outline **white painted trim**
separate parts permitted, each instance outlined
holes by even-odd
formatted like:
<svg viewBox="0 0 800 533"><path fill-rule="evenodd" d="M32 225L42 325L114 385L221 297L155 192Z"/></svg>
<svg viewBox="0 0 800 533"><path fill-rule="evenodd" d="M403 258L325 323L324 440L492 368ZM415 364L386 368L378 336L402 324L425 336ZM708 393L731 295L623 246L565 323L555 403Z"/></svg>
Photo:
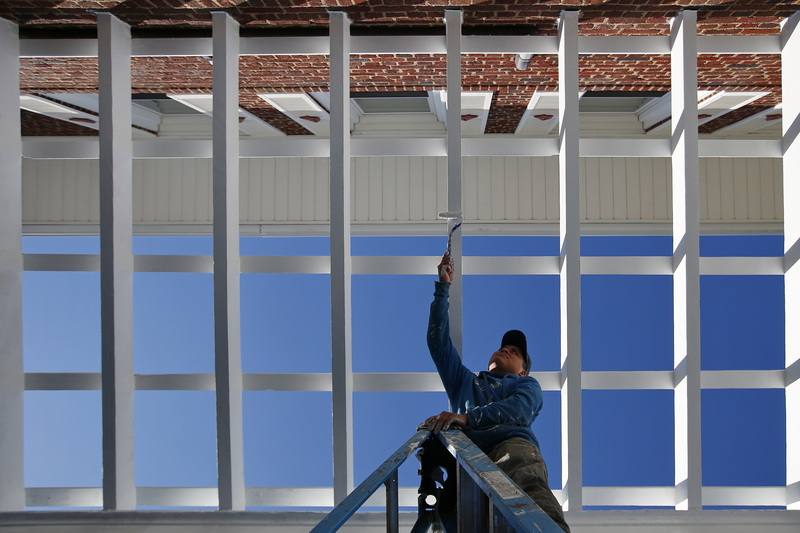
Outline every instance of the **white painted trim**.
<svg viewBox="0 0 800 533"><path fill-rule="evenodd" d="M100 254L103 451L103 507L107 510L135 510L134 431L133 324L132 281L133 267L132 244L132 148L130 91L131 84L130 27L109 13L98 13L98 49L100 129L99 150L100 185Z"/></svg>
<svg viewBox="0 0 800 533"><path fill-rule="evenodd" d="M217 454L219 510L245 510L244 479L241 349L240 329L239 204L239 124L238 120L239 50L239 24L225 12L212 12L213 38L213 172L213 264L216 397Z"/></svg>

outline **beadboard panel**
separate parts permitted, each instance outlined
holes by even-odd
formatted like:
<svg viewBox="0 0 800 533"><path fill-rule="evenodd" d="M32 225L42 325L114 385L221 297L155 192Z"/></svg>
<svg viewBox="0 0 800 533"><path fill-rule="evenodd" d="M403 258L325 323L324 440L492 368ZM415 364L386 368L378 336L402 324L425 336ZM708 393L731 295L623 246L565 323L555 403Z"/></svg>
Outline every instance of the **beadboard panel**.
<svg viewBox="0 0 800 533"><path fill-rule="evenodd" d="M354 158L351 165L352 178L351 197L353 223L436 222L438 212L446 210L447 165L444 157L393 156ZM467 220L477 222L517 221L526 222L554 222L558 220L558 157L493 157L463 157L464 214ZM328 158L243 158L240 162L240 208L242 224L326 223L329 215ZM672 209L671 171L669 158L594 158L581 158L581 219L586 222L669 222ZM764 158L709 158L700 160L700 217L703 222L739 223L754 222L780 222L784 216L781 160ZM187 159L135 159L133 165L133 208L134 224L207 224L212 221L211 160ZM23 163L23 216L25 224L94 224L99 220L99 176L97 160L25 159Z"/></svg>

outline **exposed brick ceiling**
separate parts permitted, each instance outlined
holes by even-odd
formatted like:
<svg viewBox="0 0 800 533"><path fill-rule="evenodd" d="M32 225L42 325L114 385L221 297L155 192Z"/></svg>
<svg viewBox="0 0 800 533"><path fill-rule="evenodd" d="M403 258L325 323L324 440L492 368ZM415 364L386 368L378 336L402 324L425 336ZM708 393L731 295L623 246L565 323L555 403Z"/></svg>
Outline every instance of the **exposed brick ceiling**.
<svg viewBox="0 0 800 533"><path fill-rule="evenodd" d="M108 11L132 26L134 36L187 34L210 35L210 12L224 9L242 25L242 35L327 34L328 8L344 9L351 19L353 35L392 32L399 35L443 33L443 12L446 7L462 8L465 34L524 34L555 35L558 16L563 9L580 9L580 35L668 35L670 18L684 8L698 9L698 32L703 35L776 35L783 19L800 10L800 0L507 0L503 1L305 0L5 0L0 3L0 16L20 25L21 38L91 36L95 33L95 12ZM479 54L463 56L463 90L491 90L495 94L486 133L513 133L533 92L557 89L557 64L555 56L536 56L528 70L517 71L508 55ZM256 96L257 92L290 92L327 90L328 58L317 56L242 56L241 61L241 106L288 134L309 133ZM768 96L702 126L708 132L780 103L780 58L775 55L705 55L698 58L698 83L701 90L771 91ZM429 90L445 88L445 58L441 55L354 56L351 73L352 90ZM669 57L661 56L586 55L580 59L580 83L583 90L625 91L670 90ZM211 64L199 57L133 57L132 77L133 93L211 92ZM21 90L29 94L97 91L97 62L86 58L22 58L21 63ZM81 127L59 126L27 112L23 116L24 135L96 134ZM387 75L386 61L392 61L391 75Z"/></svg>

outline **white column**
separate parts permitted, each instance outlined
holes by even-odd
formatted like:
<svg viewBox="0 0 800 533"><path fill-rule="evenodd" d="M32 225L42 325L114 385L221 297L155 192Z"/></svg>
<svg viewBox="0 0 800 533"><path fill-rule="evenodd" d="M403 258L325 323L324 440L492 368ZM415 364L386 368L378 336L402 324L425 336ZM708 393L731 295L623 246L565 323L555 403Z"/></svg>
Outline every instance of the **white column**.
<svg viewBox="0 0 800 533"><path fill-rule="evenodd" d="M352 275L350 238L351 234L350 181L350 88L349 67L350 45L350 21L345 12L330 12L330 92L331 98L330 121L330 223L332 375L334 501L338 504L354 489L353 459L353 417L352 412L353 390L352 357L351 276Z"/></svg>
<svg viewBox="0 0 800 533"><path fill-rule="evenodd" d="M559 70L559 127L560 231L560 290L561 372L565 377L561 392L562 472L562 486L566 500L565 507L569 510L582 510L582 463L581 306L580 237L580 207L579 156L580 126L578 108L578 91L579 87L578 68L578 11L563 11L559 20L559 46L558 50Z"/></svg>
<svg viewBox="0 0 800 533"><path fill-rule="evenodd" d="M457 9L446 9L445 14L446 38L446 115L447 139L447 210L451 212L462 212L462 170L461 127L461 28L463 17L462 11ZM449 311L451 340L463 358L463 307L462 258L462 229L460 228L453 233L451 255L454 260L456 274L450 288L449 295L450 306ZM450 219L448 223L448 233L458 221Z"/></svg>
<svg viewBox="0 0 800 533"><path fill-rule="evenodd" d="M219 510L245 510L243 447L241 346L240 337L240 282L239 231L239 133L238 128L239 24L225 12L212 12L213 52L213 135L212 160L213 201L215 361Z"/></svg>
<svg viewBox="0 0 800 533"><path fill-rule="evenodd" d="M702 473L701 438L700 327L699 226L699 172L698 149L697 62L696 11L683 11L672 21L671 52L672 159L673 221L674 349L675 478L676 492L676 510L701 509Z"/></svg>
<svg viewBox="0 0 800 533"><path fill-rule="evenodd" d="M133 259L132 254L132 187L131 82L131 42L129 26L108 13L98 13L99 131L101 282L103 465L103 505L106 510L129 510L135 508L134 447L134 402L132 290Z"/></svg>
<svg viewBox="0 0 800 533"><path fill-rule="evenodd" d="M798 27L800 13L796 13L784 22L782 33L783 164L784 213L785 321L785 349L786 383L785 399L786 411L786 457L787 509L800 510L800 327L800 261L800 215L797 210L800 203L800 181L796 172L800 165L800 140L797 135L800 130L800 67L797 62L800 55L800 31Z"/></svg>
<svg viewBox="0 0 800 533"><path fill-rule="evenodd" d="M22 217L21 170L21 143L19 101L19 55L20 49L17 25L0 18L0 72L5 73L0 78L0 429L0 512L22 510L25 504L23 465L23 407L24 385L22 339L22 270L21 239Z"/></svg>

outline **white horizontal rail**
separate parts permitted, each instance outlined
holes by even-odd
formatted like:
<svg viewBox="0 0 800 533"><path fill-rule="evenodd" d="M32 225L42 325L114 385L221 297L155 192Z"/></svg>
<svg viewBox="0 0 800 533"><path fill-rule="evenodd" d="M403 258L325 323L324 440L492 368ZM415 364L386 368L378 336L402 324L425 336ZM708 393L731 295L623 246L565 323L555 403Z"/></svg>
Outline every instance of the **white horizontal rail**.
<svg viewBox="0 0 800 533"><path fill-rule="evenodd" d="M582 390L674 390L676 380L674 371L583 371L582 376ZM354 392L439 392L444 390L436 372L399 372L395 373L354 373ZM778 369L774 370L731 370L701 371L702 389L784 389L787 378L787 370ZM331 373L244 373L243 378L243 388L247 391L294 391L331 392ZM27 391L44 390L101 390L100 374L89 372L61 373L32 373L25 373L25 387ZM194 390L215 391L214 375L210 373L191 374L140 374L135 376L136 390ZM533 372L544 391L560 391L563 384L562 373L557 371Z"/></svg>
<svg viewBox="0 0 800 533"><path fill-rule="evenodd" d="M296 136L291 138L245 139L240 140L240 156L244 158L279 157L330 157L329 142L327 138ZM462 155L469 156L557 156L557 140L553 138L501 138L485 137L481 138L463 138L462 143ZM351 139L351 153L353 157L392 156L446 156L445 137L423 138ZM670 157L669 139L605 139L583 138L580 142L581 157ZM96 138L89 137L66 140L29 138L22 141L23 156L35 159L98 159L99 147ZM745 141L707 139L699 141L699 155L704 158L744 158L757 157L780 158L782 149L780 140L749 140ZM133 158L211 158L211 140L133 140Z"/></svg>
<svg viewBox="0 0 800 533"><path fill-rule="evenodd" d="M353 54L442 54L446 53L444 36L351 36L351 49ZM553 36L463 36L461 54L492 53L496 54L523 53L553 55L557 53L557 38ZM583 36L578 39L579 53L586 54L669 54L669 38L665 36ZM329 51L329 38L322 37L242 37L240 48L240 55L327 55ZM779 36L698 36L698 52L702 54L780 54ZM187 38L136 38L132 40L132 56L212 56L211 37ZM21 57L97 57L97 41L94 39L21 39Z"/></svg>
<svg viewBox="0 0 800 533"><path fill-rule="evenodd" d="M466 256L463 260L464 275L558 275L558 257L552 256L519 257L509 256L482 257L478 256ZM581 269L583 275L672 275L672 257L661 256L599 257L587 256L581 258ZM353 274L368 275L432 275L432 266L439 260L439 256L352 256ZM330 274L330 260L328 256L241 256L241 273L253 273ZM700 275L783 275L783 257L701 257L700 262ZM213 273L212 256L184 255L135 255L134 260L134 272L162 272ZM99 271L100 256L90 254L24 254L24 270L29 271Z"/></svg>
<svg viewBox="0 0 800 533"><path fill-rule="evenodd" d="M583 487L584 506L599 506L674 507L675 487L591 487ZM333 487L246 487L246 506L251 507L333 507ZM703 486L703 505L751 507L760 506L784 506L786 501L786 488L780 486L758 487L733 487ZM139 506L170 507L218 507L217 487L136 487L137 501ZM95 487L28 487L26 491L26 506L32 507L102 508L102 489ZM401 487L399 493L399 505L403 507L417 507L417 487ZM380 488L367 502L366 506L384 507L385 503L384 489ZM561 490L553 490L554 494L561 502Z"/></svg>

